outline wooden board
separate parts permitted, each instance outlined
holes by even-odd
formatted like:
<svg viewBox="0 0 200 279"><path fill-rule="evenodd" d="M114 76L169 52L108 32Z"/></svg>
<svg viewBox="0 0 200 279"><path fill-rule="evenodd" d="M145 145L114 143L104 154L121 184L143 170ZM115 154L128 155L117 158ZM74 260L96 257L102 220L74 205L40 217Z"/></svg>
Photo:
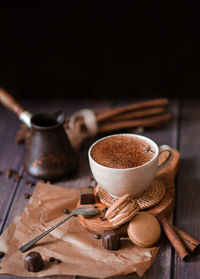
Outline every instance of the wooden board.
<svg viewBox="0 0 200 279"><path fill-rule="evenodd" d="M171 212L172 212L174 203L174 181L178 170L180 158L180 153L176 150L174 150L174 157L170 164L155 177L159 177L160 180L164 182L166 189L166 193L163 200L160 203L153 207L145 211L151 212L151 213L157 215L155 214L161 213L168 217ZM101 220L100 216L104 216L104 213L101 211L107 206L98 201L97 197L96 199L96 203L95 204L98 208L100 211L100 215L91 217L90 218L86 218L83 216L79 215L79 221L82 226L88 230L95 233L101 234L105 232L106 231L112 230L117 228L120 226L115 226L107 220ZM165 160L168 155L167 151L160 156L160 163L164 160ZM119 231L123 234L126 234L126 226L123 226L124 229ZM80 203L76 206L80 207Z"/></svg>

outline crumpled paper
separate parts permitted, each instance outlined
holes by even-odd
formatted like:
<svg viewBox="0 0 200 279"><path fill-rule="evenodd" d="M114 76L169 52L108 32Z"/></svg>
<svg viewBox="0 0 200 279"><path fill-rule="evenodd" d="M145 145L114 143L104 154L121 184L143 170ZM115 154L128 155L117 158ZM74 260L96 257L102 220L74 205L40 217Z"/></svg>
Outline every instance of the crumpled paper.
<svg viewBox="0 0 200 279"><path fill-rule="evenodd" d="M73 217L42 239L31 249L25 253L21 253L18 248L42 232L67 216L62 212L66 208L70 210L75 209L79 198L79 190L61 187L48 184L39 181L36 186L33 194L22 215L16 217L11 224L0 237L0 250L5 252L5 256L0 265L0 274L9 274L27 277L37 277L61 275L76 275L97 278L106 278L119 275L124 275L135 272L141 277L145 272L153 263L159 250L159 246L151 248L140 248L136 246L128 239L123 239L121 248L117 251L110 251L103 248L101 244L101 240L95 239L92 234L87 231L80 225L77 217ZM24 256L31 251L36 251L40 253L45 261L45 267L41 272L34 273L26 271L24 267ZM60 259L62 263L48 262L49 257L54 257Z"/></svg>

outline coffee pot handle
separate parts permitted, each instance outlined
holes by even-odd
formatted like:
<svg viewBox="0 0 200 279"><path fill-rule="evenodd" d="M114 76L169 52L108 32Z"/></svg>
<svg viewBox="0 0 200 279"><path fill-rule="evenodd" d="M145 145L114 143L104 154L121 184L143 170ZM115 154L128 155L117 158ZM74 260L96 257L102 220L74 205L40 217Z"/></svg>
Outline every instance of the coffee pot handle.
<svg viewBox="0 0 200 279"><path fill-rule="evenodd" d="M0 88L0 103L1 103L6 107L17 115L22 122L24 122L29 128L31 125L31 120L32 114L29 112L23 109L23 107L19 105L15 99L7 92L4 89Z"/></svg>
<svg viewBox="0 0 200 279"><path fill-rule="evenodd" d="M6 107L12 111L19 117L24 110L11 95L4 90L5 89L0 88L0 102Z"/></svg>
<svg viewBox="0 0 200 279"><path fill-rule="evenodd" d="M160 164L158 165L157 172L161 171L164 168L170 163L173 158L174 154L173 156L173 150L170 146L166 145L161 145L159 148L159 157L163 152L167 152L165 151L169 152L169 154L167 158Z"/></svg>

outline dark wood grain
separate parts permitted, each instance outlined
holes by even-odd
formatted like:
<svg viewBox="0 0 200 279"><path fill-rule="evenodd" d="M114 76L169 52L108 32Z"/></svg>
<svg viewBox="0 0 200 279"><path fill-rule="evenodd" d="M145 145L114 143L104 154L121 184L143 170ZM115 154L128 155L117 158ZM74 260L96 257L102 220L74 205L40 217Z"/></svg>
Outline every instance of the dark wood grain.
<svg viewBox="0 0 200 279"><path fill-rule="evenodd" d="M200 239L200 199L200 158L199 154L200 150L200 112L199 108L200 102L196 100L187 100L182 103L180 133L180 149L182 161L178 179L176 199L177 203L175 215L175 225L196 238ZM199 254L192 257L188 263L181 261L179 257L175 253L174 262L174 278L200 278L200 256Z"/></svg>
<svg viewBox="0 0 200 279"><path fill-rule="evenodd" d="M4 172L11 168L19 171L23 161L24 153L24 147L22 146L20 147L15 145L15 138L16 132L19 128L19 121L16 116L9 111L4 108L5 107L0 106L0 169L3 173L0 176L0 234L4 226L7 216L9 210L12 204L13 198L18 187L19 183L11 179L7 179L4 174Z"/></svg>

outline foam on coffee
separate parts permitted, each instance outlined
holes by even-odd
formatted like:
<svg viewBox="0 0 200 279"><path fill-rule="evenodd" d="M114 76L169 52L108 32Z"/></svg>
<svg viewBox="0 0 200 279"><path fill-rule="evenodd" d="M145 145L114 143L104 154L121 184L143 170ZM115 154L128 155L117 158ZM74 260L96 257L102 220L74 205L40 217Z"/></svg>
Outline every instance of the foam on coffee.
<svg viewBox="0 0 200 279"><path fill-rule="evenodd" d="M109 137L102 140L96 143L91 150L91 155L94 160L98 163L102 165L107 167L121 169L137 167L143 165L149 161L153 158L155 152L152 146L150 146L148 142L144 140L129 136L121 135L116 135L118 136Z"/></svg>

